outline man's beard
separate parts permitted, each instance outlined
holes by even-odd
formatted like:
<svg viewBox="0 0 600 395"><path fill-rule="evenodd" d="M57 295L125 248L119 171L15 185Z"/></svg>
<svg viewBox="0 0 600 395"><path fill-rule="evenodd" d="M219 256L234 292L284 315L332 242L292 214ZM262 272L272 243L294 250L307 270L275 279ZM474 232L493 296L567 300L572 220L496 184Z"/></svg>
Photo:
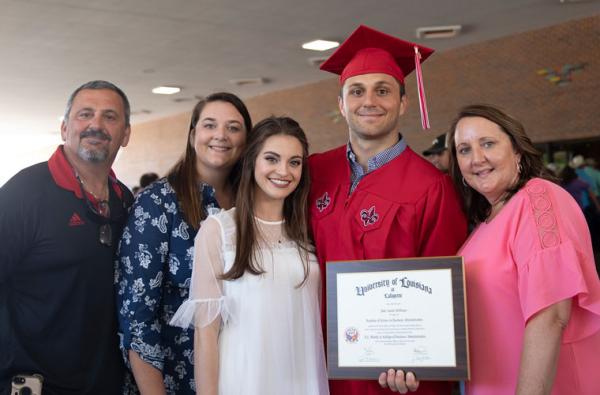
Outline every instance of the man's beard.
<svg viewBox="0 0 600 395"><path fill-rule="evenodd" d="M80 144L78 148L78 155L82 160L94 163L100 163L104 162L108 159L109 153L108 147L100 147L93 149L86 148ZM101 139L109 142L112 140L111 136L106 133L100 129L88 129L81 133L80 138L80 142L85 138L90 137Z"/></svg>

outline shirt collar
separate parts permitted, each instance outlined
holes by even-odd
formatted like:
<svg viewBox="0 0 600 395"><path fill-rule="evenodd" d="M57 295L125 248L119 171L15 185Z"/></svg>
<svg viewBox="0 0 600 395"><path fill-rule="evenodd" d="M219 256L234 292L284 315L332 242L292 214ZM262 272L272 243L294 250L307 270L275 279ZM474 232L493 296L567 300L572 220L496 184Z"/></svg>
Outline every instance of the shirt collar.
<svg viewBox="0 0 600 395"><path fill-rule="evenodd" d="M383 166L400 155L407 147L407 145L402 135L399 133L399 140L397 143L381 152L368 159L367 164L367 170L365 174L373 171ZM362 168L358 162L355 154L352 149L350 142L348 141L346 151L347 158L351 166L352 171L355 172L357 166Z"/></svg>
<svg viewBox="0 0 600 395"><path fill-rule="evenodd" d="M68 161L64 153L64 145L59 145L48 161L48 166L55 183L62 188L73 192L79 199L83 199L81 192L81 188L74 169ZM123 192L116 178L114 173L111 168L109 176L109 179L113 189L119 198L119 199L123 199ZM92 195L88 194L88 198L92 201L96 200Z"/></svg>

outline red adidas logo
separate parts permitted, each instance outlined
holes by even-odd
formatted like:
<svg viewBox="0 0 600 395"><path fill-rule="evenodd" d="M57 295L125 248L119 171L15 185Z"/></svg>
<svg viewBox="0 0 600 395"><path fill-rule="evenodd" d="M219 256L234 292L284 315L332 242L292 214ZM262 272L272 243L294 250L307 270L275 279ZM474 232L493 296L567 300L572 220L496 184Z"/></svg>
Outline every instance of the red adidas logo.
<svg viewBox="0 0 600 395"><path fill-rule="evenodd" d="M85 223L77 213L73 213L68 223L68 226L72 227L77 226L84 225Z"/></svg>

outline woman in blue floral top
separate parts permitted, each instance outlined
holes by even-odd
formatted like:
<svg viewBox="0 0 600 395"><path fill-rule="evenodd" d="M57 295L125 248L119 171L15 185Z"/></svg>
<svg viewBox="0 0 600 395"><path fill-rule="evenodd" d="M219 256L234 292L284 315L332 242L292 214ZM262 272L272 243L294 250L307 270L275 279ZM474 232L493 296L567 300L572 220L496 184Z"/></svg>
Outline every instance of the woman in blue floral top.
<svg viewBox="0 0 600 395"><path fill-rule="evenodd" d="M117 297L121 346L126 363L132 372L139 391L143 394L195 394L193 359L194 335L192 330L172 327L167 324L177 309L188 296L193 259L193 243L200 223L212 209L230 208L235 200L240 156L245 146L247 134L252 128L251 119L246 107L238 97L229 93L215 93L200 101L193 110L185 154L164 179L158 180L138 195L124 229L119 248L116 271ZM130 382L124 392L136 393L135 384Z"/></svg>

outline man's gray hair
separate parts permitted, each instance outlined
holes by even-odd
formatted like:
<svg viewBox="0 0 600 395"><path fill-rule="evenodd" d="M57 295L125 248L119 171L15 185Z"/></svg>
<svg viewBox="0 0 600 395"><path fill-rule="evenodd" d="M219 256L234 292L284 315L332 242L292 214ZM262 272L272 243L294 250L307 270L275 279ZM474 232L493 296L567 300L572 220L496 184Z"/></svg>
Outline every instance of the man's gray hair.
<svg viewBox="0 0 600 395"><path fill-rule="evenodd" d="M106 89L111 90L115 92L121 97L123 104L126 126L130 126L130 105L127 97L123 91L115 85L107 81L101 80L94 80L86 83L77 88L68 98L66 110L64 116L64 121L67 122L72 108L73 102L78 93L83 90L92 89Z"/></svg>

